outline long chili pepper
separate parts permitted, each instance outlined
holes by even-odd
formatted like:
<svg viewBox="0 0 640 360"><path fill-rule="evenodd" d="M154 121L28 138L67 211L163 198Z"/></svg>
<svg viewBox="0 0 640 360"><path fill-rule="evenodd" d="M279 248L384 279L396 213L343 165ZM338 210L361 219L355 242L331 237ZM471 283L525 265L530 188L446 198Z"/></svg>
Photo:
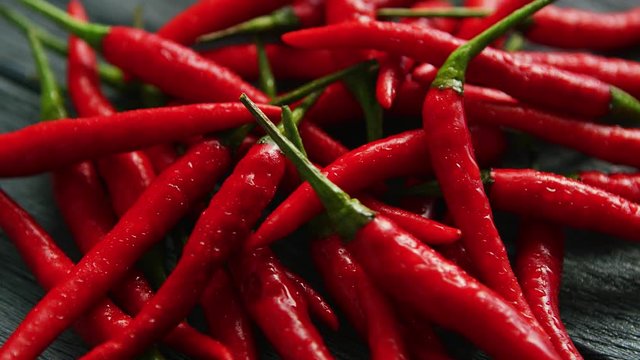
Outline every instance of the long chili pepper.
<svg viewBox="0 0 640 360"><path fill-rule="evenodd" d="M572 72L591 76L618 87L626 91L637 98L640 97L640 63L633 61L622 59L599 56L587 53L535 52L525 52L519 51L511 54L518 61L523 62L547 64L558 68Z"/></svg>
<svg viewBox="0 0 640 360"><path fill-rule="evenodd" d="M220 30L246 20L266 13L284 5L291 1L283 0L267 0L263 1L245 0L201 0L181 12L164 25L158 31L158 35L181 44L190 45L201 35L214 31Z"/></svg>
<svg viewBox="0 0 640 360"><path fill-rule="evenodd" d="M104 238L88 253L82 259L65 280L52 289L26 317L22 323L0 349L0 358L14 353L17 349L28 348L14 359L31 359L37 356L51 341L108 292L151 245L162 237L182 216L193 204L213 188L216 179L224 173L230 161L228 151L216 141L210 140L193 147L173 165L163 172L145 191L139 199ZM44 322L47 326L41 327Z"/></svg>
<svg viewBox="0 0 640 360"><path fill-rule="evenodd" d="M577 179L584 183L604 190L611 193L625 198L636 203L640 203L640 175L636 173L621 173L607 174L596 171L584 171L576 175Z"/></svg>
<svg viewBox="0 0 640 360"><path fill-rule="evenodd" d="M324 6L325 0L294 0L291 5L285 6L269 14L257 17L236 25L200 36L198 42L208 42L217 41L227 37L243 34L252 34L296 28L307 28L321 25L324 20Z"/></svg>
<svg viewBox="0 0 640 360"><path fill-rule="evenodd" d="M464 39L470 39L478 35L503 19L518 9L532 2L532 0L499 0L495 5L493 13L489 16L478 21L461 28L456 35L458 37Z"/></svg>
<svg viewBox="0 0 640 360"><path fill-rule="evenodd" d="M356 193L384 180L397 177L426 175L428 171L424 167L415 165L428 157L425 134L421 129L403 133L361 146L344 155L322 170L332 181L349 193ZM247 247L254 247L266 245L282 238L291 233L322 211L321 203L309 185L305 183L298 188L275 210L264 221L258 229L247 242ZM494 147L495 141L483 142L474 141L475 147L480 163L486 163L486 159L495 159ZM478 139L485 129L478 128L472 135L473 139ZM504 142L499 151L503 152ZM496 139L490 135L491 140Z"/></svg>
<svg viewBox="0 0 640 360"><path fill-rule="evenodd" d="M396 97L398 88L411 67L412 63L410 59L402 57L385 56L381 60L376 87L376 97L380 105L385 109L391 108Z"/></svg>
<svg viewBox="0 0 640 360"><path fill-rule="evenodd" d="M20 0L26 5L44 14L100 51L106 60L122 69L126 73L146 83L156 86L163 92L189 101L235 101L241 92L249 93L262 103L266 103L267 99L262 93L229 70L203 58L195 51L159 36L139 29L117 26L111 27L90 23L80 22L70 17L64 12L43 0Z"/></svg>
<svg viewBox="0 0 640 360"><path fill-rule="evenodd" d="M347 316L350 322L363 337L368 341L372 359L406 359L403 340L400 334L400 328L392 308L382 293L376 287L361 267L356 262L337 236L330 236L313 242L312 247L312 256L315 264L322 276L325 286Z"/></svg>
<svg viewBox="0 0 640 360"><path fill-rule="evenodd" d="M515 97L534 104L568 113L572 113L594 118L610 114L614 114L636 118L640 117L640 103L626 92L589 76L575 74L546 65L519 63L507 53L493 49L486 49L470 64L468 76L470 82L502 90ZM442 64L449 54L465 42L435 29L419 28L405 24L370 21L365 23L346 23L288 33L282 37L285 42L299 48L319 49L356 48L381 50L392 54L411 57L418 61L424 61L438 66Z"/></svg>
<svg viewBox="0 0 640 360"><path fill-rule="evenodd" d="M29 175L44 172L80 161L120 152L130 151L147 146L185 139L194 136L236 127L247 123L252 119L243 109L242 105L237 103L224 103L220 104L204 104L123 112L108 116L86 118L81 121L70 119L63 119L52 122L38 123L13 132L0 134L0 176L4 177ZM270 114L278 117L279 109L265 104L263 108ZM21 154L20 158L14 155Z"/></svg>
<svg viewBox="0 0 640 360"><path fill-rule="evenodd" d="M186 244L180 261L153 298L143 307L127 329L117 336L88 353L83 359L101 359L124 358L135 356L175 327L190 311L198 302L212 273L221 267L235 249L239 247L274 195L284 174L286 159L275 144L266 138L249 150L210 201L209 205L199 218ZM304 115L304 109L300 110L296 118L298 123ZM239 198L238 194L252 198L251 203ZM311 100L318 97L311 94ZM312 102L307 102L307 106L312 106Z"/></svg>
<svg viewBox="0 0 640 360"><path fill-rule="evenodd" d="M241 99L255 116L268 133L296 166L302 177L312 183L326 208L330 219L336 231L349 242L349 248L365 270L388 295L422 315L445 327L461 333L490 355L499 358L540 359L559 359L546 335L533 326L516 310L495 293L468 275L462 270L442 257L382 216L376 214L350 197L325 177L286 139L279 132L250 100L243 96Z"/></svg>
<svg viewBox="0 0 640 360"><path fill-rule="evenodd" d="M382 214L413 235L414 237L427 244L433 245L453 243L461 238L461 234L460 230L446 226L437 222L412 213L383 203L371 197L359 197L359 199L364 205L377 212Z"/></svg>
<svg viewBox="0 0 640 360"><path fill-rule="evenodd" d="M517 242L516 272L526 298L534 314L545 331L549 336L560 356L566 360L581 360L582 357L576 348L567 332L560 317L559 302L559 294L564 255L564 235L561 229L556 226L533 220L525 220L520 225L520 232Z"/></svg>
<svg viewBox="0 0 640 360"><path fill-rule="evenodd" d="M612 13L597 13L589 10L554 7L550 7L533 16L531 23L525 30L525 35L529 40L546 45L569 49L589 49L599 51L612 50L634 46L640 43L640 6L622 12Z"/></svg>
<svg viewBox="0 0 640 360"><path fill-rule="evenodd" d="M633 241L638 241L638 227L640 226L639 205L627 199L598 188L564 176L527 169L494 169L484 174L483 180L488 189L489 198L496 209L515 213L524 217L534 217L554 223L576 228L590 230L608 234ZM411 189L409 193L433 196L438 196L439 188L435 183L427 183Z"/></svg>
<svg viewBox="0 0 640 360"><path fill-rule="evenodd" d="M233 356L233 360L252 360L257 359L256 350L251 327L250 321L241 304L241 300L232 285L231 280L225 269L220 269L214 273L204 291L200 301L207 323L209 331L214 338L218 339L227 346Z"/></svg>
<svg viewBox="0 0 640 360"><path fill-rule="evenodd" d="M493 214L483 187L479 168L476 161L465 114L463 94L464 90L465 74L470 61L491 43L500 37L512 27L551 2L553 0L536 0L530 5L518 10L454 51L441 67L424 100L422 118L432 167L444 194L445 200L454 222L464 235L462 241L473 261L477 266L482 281L516 307L525 317L530 318L533 325L538 326L524 297L510 265L505 248L493 220Z"/></svg>
<svg viewBox="0 0 640 360"><path fill-rule="evenodd" d="M611 162L639 167L640 161L636 155L640 149L640 130L633 128L627 128L586 122L582 119L559 115L543 111L517 103L494 103L490 101L477 101L469 95L464 107L469 116L470 121L486 125L502 126L522 131L550 142L562 145L579 151L591 156Z"/></svg>
<svg viewBox="0 0 640 360"><path fill-rule="evenodd" d="M232 273L243 299L244 304L260 327L283 359L295 360L300 359L333 359L325 345L320 334L312 323L308 313L309 305L305 297L299 290L296 285L287 275L285 270L268 248L261 248L243 255L238 259L232 262Z"/></svg>

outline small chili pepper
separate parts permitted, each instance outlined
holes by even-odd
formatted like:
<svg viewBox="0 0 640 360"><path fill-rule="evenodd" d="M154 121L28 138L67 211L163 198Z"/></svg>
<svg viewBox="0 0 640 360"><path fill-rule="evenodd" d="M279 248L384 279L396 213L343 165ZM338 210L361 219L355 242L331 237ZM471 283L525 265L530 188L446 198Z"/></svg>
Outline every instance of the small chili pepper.
<svg viewBox="0 0 640 360"><path fill-rule="evenodd" d="M144 82L158 87L162 92L186 100L203 102L210 101L216 102L235 101L241 92L249 93L262 103L266 103L267 99L262 93L229 70L203 58L193 50L159 36L139 29L117 26L111 27L90 23L80 22L70 17L64 12L43 0L20 0L26 5L47 16L101 52L106 60L122 69L126 73ZM214 11L217 15L222 12Z"/></svg>
<svg viewBox="0 0 640 360"><path fill-rule="evenodd" d="M584 183L604 190L611 193L622 197L636 203L640 203L640 176L636 173L629 174L625 173L604 174L604 173L596 171L584 171L577 174L576 178Z"/></svg>
<svg viewBox="0 0 640 360"><path fill-rule="evenodd" d="M212 189L216 180L224 173L230 161L228 151L215 140L204 142L192 148L173 165L163 172L145 191L140 198L105 237L85 256L65 279L53 288L31 311L17 329L0 349L0 358L12 353L18 348L29 348L18 359L31 359L36 357L51 341L108 292L115 285L134 263L154 242L159 240L181 217L193 204ZM39 326L46 322L46 327Z"/></svg>
<svg viewBox="0 0 640 360"><path fill-rule="evenodd" d="M514 305L526 318L530 319L534 327L539 327L524 297L510 265L505 248L493 220L493 214L484 190L469 133L464 106L464 84L469 63L489 45L518 23L553 1L551 0L536 0L532 4L518 10L454 51L441 67L426 96L423 106L423 123L432 166L436 177L441 186L445 200L454 222L464 235L462 240L484 283Z"/></svg>
<svg viewBox="0 0 640 360"><path fill-rule="evenodd" d="M409 176L421 176L428 175L429 171L423 167L414 165L421 162L428 157L425 133L421 130L415 130L396 135L364 145L344 155L322 170L331 180L346 191L352 193L357 193L375 184L391 178ZM315 216L321 213L322 209L320 202L310 186L305 183L297 189L265 219L258 229L247 242L247 247L253 247L264 246L284 237L294 231ZM475 147L479 161L483 163L489 158L495 158L493 151L494 141L478 143L474 140ZM478 139L485 129L477 128L472 134L473 139ZM492 135L488 139L496 139ZM502 149L506 145L502 142Z"/></svg>
<svg viewBox="0 0 640 360"><path fill-rule="evenodd" d="M333 57L330 52L322 50L302 50L275 44L268 44L266 48L267 56L272 66L275 76L280 79L307 80L325 76L337 70L333 64ZM258 79L257 55L256 48L253 44L242 44L201 52L202 56L232 70L237 74L246 79Z"/></svg>
<svg viewBox="0 0 640 360"><path fill-rule="evenodd" d="M250 321L241 304L241 300L232 285L231 280L225 269L220 269L214 273L205 289L200 301L211 334L214 338L218 339L229 348L234 360L253 360L258 359Z"/></svg>
<svg viewBox="0 0 640 360"><path fill-rule="evenodd" d="M587 49L601 51L614 50L633 46L640 43L640 7L633 8L623 12L613 13L597 13L589 10L555 7L551 7L533 16L531 24L525 29L525 35L528 39L537 43L568 49Z"/></svg>
<svg viewBox="0 0 640 360"><path fill-rule="evenodd" d="M338 236L330 236L313 242L312 247L312 254L314 262L323 277L324 283L331 295L338 303L356 329L368 342L371 353L371 358L376 360L407 359L404 343L400 332L400 325L392 308L385 297L343 245Z"/></svg>
<svg viewBox="0 0 640 360"><path fill-rule="evenodd" d="M494 5L494 10L490 16L480 19L476 22L463 27L457 32L456 37L463 39L470 39L478 35L503 19L518 9L532 2L531 0L500 0Z"/></svg>
<svg viewBox="0 0 640 360"><path fill-rule="evenodd" d="M256 117L260 124L295 165L303 178L311 183L319 196L336 231L349 242L348 247L365 270L388 295L417 312L445 327L461 333L490 355L498 358L545 359L559 359L546 336L499 296L448 261L382 216L375 213L350 197L320 173L274 126L247 97L243 96L241 100Z"/></svg>
<svg viewBox="0 0 640 360"><path fill-rule="evenodd" d="M358 198L364 205L377 212L382 214L424 243L432 245L445 244L453 243L461 238L461 234L460 230L452 228L434 221L412 213L383 203L371 197L366 196Z"/></svg>
<svg viewBox="0 0 640 360"><path fill-rule="evenodd" d="M380 105L385 109L391 108L396 96L398 88L406 76L413 62L409 58L386 56L381 59L381 62L376 87L376 97Z"/></svg>
<svg viewBox="0 0 640 360"><path fill-rule="evenodd" d="M123 112L108 116L86 118L81 121L70 119L63 119L52 122L39 123L13 132L0 134L0 176L6 177L30 175L62 167L80 161L120 152L131 151L142 147L184 139L197 135L233 128L249 122L251 118L243 109L242 104L232 103L204 104ZM279 115L279 108L266 105L262 107L271 115ZM18 152L21 157L15 157Z"/></svg>
<svg viewBox="0 0 640 360"><path fill-rule="evenodd" d="M468 76L470 82L501 90L519 99L542 107L593 118L611 114L638 119L640 115L640 102L624 91L591 77L568 72L547 65L519 63L507 53L493 49L486 49L470 64ZM465 42L435 29L425 29L403 24L370 21L365 23L348 23L297 31L283 35L282 39L287 43L297 47L309 49L328 49L349 48L374 49L401 56L406 56L438 66L442 64L449 54Z"/></svg>
<svg viewBox="0 0 640 360"><path fill-rule="evenodd" d="M562 145L579 151L594 157L615 163L633 166L640 166L640 162L636 155L640 149L640 130L633 128L628 129L617 126L610 126L587 122L582 119L546 112L517 103L494 103L490 101L476 101L472 96L468 96L464 107L471 121L485 125L502 126L522 131L550 142Z"/></svg>
<svg viewBox="0 0 640 360"><path fill-rule="evenodd" d="M524 52L520 51L511 54L518 61L523 62L547 64L561 69L580 74L584 74L594 77L618 87L626 91L637 98L640 97L640 63L633 61L622 59L599 56L587 53L532 52Z"/></svg>
<svg viewBox="0 0 640 360"><path fill-rule="evenodd" d="M295 360L300 359L333 359L325 345L321 336L309 318L309 304L294 282L287 276L286 272L270 250L266 248L261 248L241 256L232 263L232 273L246 307L265 334L283 359Z"/></svg>
<svg viewBox="0 0 640 360"><path fill-rule="evenodd" d="M296 286L300 292L305 298L308 304L310 313L335 332L339 329L339 320L331 307L319 293L308 283L298 275L285 268L286 275Z"/></svg>
<svg viewBox="0 0 640 360"><path fill-rule="evenodd" d="M321 25L324 20L324 16L323 12L325 0L294 0L292 5L285 6L267 15L257 17L239 24L217 31L209 33L198 38L198 42L210 42L217 41L230 36L245 34L254 34L272 31L285 30L293 28L307 28Z"/></svg>
<svg viewBox="0 0 640 360"><path fill-rule="evenodd" d="M517 243L516 271L526 298L539 322L549 336L560 356L566 360L581 360L582 358L572 341L560 317L559 302L559 294L564 254L564 235L559 227L533 220L528 220L520 223L520 232Z"/></svg>
<svg viewBox="0 0 640 360"><path fill-rule="evenodd" d="M181 12L158 30L158 35L164 38L186 45L191 45L199 36L214 31L220 30L246 20L266 13L286 4L289 1L283 0L267 0L258 2L251 0L204 0L196 3Z"/></svg>

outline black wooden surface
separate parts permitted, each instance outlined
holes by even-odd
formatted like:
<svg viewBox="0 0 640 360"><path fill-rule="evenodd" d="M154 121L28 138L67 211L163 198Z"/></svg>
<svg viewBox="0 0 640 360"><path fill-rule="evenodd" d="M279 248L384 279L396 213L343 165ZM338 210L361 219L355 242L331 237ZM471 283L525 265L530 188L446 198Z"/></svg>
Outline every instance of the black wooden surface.
<svg viewBox="0 0 640 360"><path fill-rule="evenodd" d="M588 359L640 359L640 246L619 241L602 235L571 231L568 243L561 297L562 316L575 342ZM7 131L23 127L36 121L39 113L37 88L33 86L35 73L29 50L23 36L4 22L0 22L0 131ZM44 295L4 234L0 234L0 339L4 340L16 327L28 311ZM0 181L0 186L25 207L74 259L78 259L78 255L54 205L48 175ZM96 21L112 24L131 24L134 7L144 5L144 15L148 29L155 29L191 1L159 0L85 0L90 16ZM605 163L585 159L576 153L552 146L542 144L538 147L543 151L540 160L543 169L567 172L579 169L616 169ZM345 324L339 334L325 331L327 343L338 359L367 359L366 347ZM41 357L45 359L72 359L85 352L86 348L76 334L67 331ZM313 281L317 281L305 250L280 246L279 251L286 263ZM559 5L573 6L603 10L621 10L638 5L638 0L560 0ZM501 215L500 226L507 241L513 238L513 217ZM50 55L60 81L65 77L63 59ZM267 345L263 345L264 359L277 358ZM59 34L63 34L41 18L34 16L36 20ZM15 0L1 0L11 6L19 8ZM65 1L55 0L56 5L64 5ZM616 54L632 58L634 54Z"/></svg>

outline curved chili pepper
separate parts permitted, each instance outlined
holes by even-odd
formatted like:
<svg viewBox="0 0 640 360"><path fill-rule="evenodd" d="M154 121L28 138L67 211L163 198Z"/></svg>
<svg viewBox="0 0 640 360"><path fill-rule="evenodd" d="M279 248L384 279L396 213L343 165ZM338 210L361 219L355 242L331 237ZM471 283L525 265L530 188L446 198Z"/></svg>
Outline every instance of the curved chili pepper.
<svg viewBox="0 0 640 360"><path fill-rule="evenodd" d="M139 312L128 327L117 336L89 352L83 359L102 359L129 358L139 354L173 328L185 317L197 303L211 276L240 244L249 233L251 227L259 218L273 196L284 172L285 160L278 147L267 142L256 145L236 166L233 173L227 178L211 200L209 206L201 215L185 246L181 259L156 294ZM238 194L251 198L251 203L239 198Z"/></svg>
<svg viewBox="0 0 640 360"><path fill-rule="evenodd" d="M456 35L458 38L465 39L470 39L478 35L503 19L518 9L532 2L531 0L499 0L497 3L492 14L466 26L461 28Z"/></svg>
<svg viewBox="0 0 640 360"><path fill-rule="evenodd" d="M387 219L375 213L350 197L320 173L277 129L244 95L241 100L256 117L259 123L278 144L290 160L295 163L301 176L311 183L319 196L335 229L349 242L349 248L366 271L385 292L404 305L443 326L461 333L490 355L497 358L542 359L559 359L546 335L498 295L437 254L434 250L421 243Z"/></svg>
<svg viewBox="0 0 640 360"><path fill-rule="evenodd" d="M421 130L414 130L369 143L351 151L338 159L323 170L329 179L348 192L356 193L384 180L396 177L428 175L429 171L422 166L418 168L415 164L422 162L428 157L425 133ZM247 242L247 247L255 247L265 245L282 238L291 233L322 211L322 206L309 184L305 183L298 188L275 210L271 213ZM482 164L488 158L494 158L493 149L495 142L485 143L479 143L474 140L477 157ZM483 130L477 127L477 131L472 131L473 139L478 139Z"/></svg>
<svg viewBox="0 0 640 360"><path fill-rule="evenodd" d="M599 56L587 53L534 52L525 52L519 51L511 54L518 61L523 62L547 64L558 68L572 72L591 76L618 87L626 91L637 98L640 97L640 63L633 61L622 59Z"/></svg>
<svg viewBox="0 0 640 360"><path fill-rule="evenodd" d="M201 0L181 12L164 25L158 31L158 35L181 44L187 45L191 45L199 36L231 26L246 20L266 13L284 5L290 1L284 0L266 0L257 2L253 0Z"/></svg>
<svg viewBox="0 0 640 360"><path fill-rule="evenodd" d="M384 215L405 230L424 243L432 245L445 244L453 243L461 238L461 231L404 210L387 205L370 197L357 197L364 205L377 212Z"/></svg>
<svg viewBox="0 0 640 360"><path fill-rule="evenodd" d="M606 174L596 171L584 171L577 174L577 179L584 183L604 190L611 193L622 197L636 203L640 203L640 176L636 173L627 174L627 173Z"/></svg>
<svg viewBox="0 0 640 360"><path fill-rule="evenodd" d="M308 304L310 313L321 321L331 329L337 331L339 327L339 320L333 310L323 297L304 280L298 275L286 269L285 268L286 275L296 286L300 292L305 298Z"/></svg>
<svg viewBox="0 0 640 360"><path fill-rule="evenodd" d="M376 87L376 97L381 106L385 109L391 108L396 97L397 91L398 88L406 76L412 64L412 60L402 57L384 56L380 61L381 62Z"/></svg>
<svg viewBox="0 0 640 360"><path fill-rule="evenodd" d="M624 115L636 118L640 115L640 103L628 94L599 80L588 76L575 74L545 65L537 64L525 64L518 62L507 53L493 49L485 49L470 65L468 75L470 82L502 90L515 97L533 104L567 113L572 113L590 117L599 117L608 114ZM425 29L403 24L370 21L365 23L346 23L288 33L282 37L285 42L296 47L314 49L361 48L378 50L401 56L406 56L438 66L442 64L449 54L465 42L435 29Z"/></svg>
<svg viewBox="0 0 640 360"><path fill-rule="evenodd" d="M323 277L324 283L330 293L340 306L361 336L367 339L371 353L371 358L376 360L407 359L404 342L400 332L400 326L392 308L383 294L376 287L373 282L364 271L356 262L337 236L331 236L312 243L312 254L314 262Z"/></svg>
<svg viewBox="0 0 640 360"><path fill-rule="evenodd" d="M258 358L253 337L250 320L241 305L241 300L232 285L230 278L225 269L220 269L214 273L204 291L200 301L208 325L209 331L214 338L218 339L229 348L234 360L253 360Z"/></svg>
<svg viewBox="0 0 640 360"><path fill-rule="evenodd" d="M493 214L483 187L479 168L476 161L465 114L463 92L467 69L471 60L492 42L500 37L519 22L552 2L551 0L536 0L530 5L520 9L454 51L441 67L426 96L423 106L423 123L432 166L436 177L441 186L445 200L454 222L464 235L462 241L476 267L483 282L517 308L523 316L531 320L532 326L539 327L524 297L510 265L505 248L493 220Z"/></svg>
<svg viewBox="0 0 640 360"><path fill-rule="evenodd" d="M581 360L582 356L578 352L561 320L559 306L559 294L564 254L564 235L559 227L537 221L527 220L520 224L520 232L517 243L516 271L526 298L534 314L545 331L549 336L560 356L566 360Z"/></svg>
<svg viewBox="0 0 640 360"><path fill-rule="evenodd" d="M203 58L195 51L159 36L137 29L125 27L111 27L90 23L79 22L43 0L20 0L25 4L44 14L100 51L106 60L122 69L125 73L157 87L163 92L185 100L207 102L236 101L241 92L248 93L264 104L268 101L265 95L229 70Z"/></svg>
<svg viewBox="0 0 640 360"><path fill-rule="evenodd" d="M333 359L328 350L325 346L321 336L312 323L308 313L309 307L304 295L299 291L295 283L289 279L284 269L269 249L261 248L241 256L232 263L232 273L246 307L254 319L281 356L285 359L295 360L300 359Z"/></svg>
<svg viewBox="0 0 640 360"><path fill-rule="evenodd" d="M66 119L36 124L13 132L0 134L0 176L23 176L44 172L80 161L120 152L130 151L147 146L185 139L193 136L235 127L251 122L251 116L244 111L242 105L237 103L224 103L220 104L205 104L131 111L119 113L109 116L86 118L81 121ZM271 115L279 116L279 108L266 105L262 107ZM15 157L18 152L21 156Z"/></svg>
<svg viewBox="0 0 640 360"><path fill-rule="evenodd" d="M530 40L538 43L556 47L572 49L611 50L634 46L640 43L640 7L633 8L623 12L613 13L597 13L589 10L554 7L550 7L533 16L532 23L525 31L525 36Z"/></svg>
<svg viewBox="0 0 640 360"><path fill-rule="evenodd" d="M302 50L275 44L268 44L266 48L267 55L276 77L280 79L307 80L325 76L337 70L332 62L333 56L329 51L319 50ZM257 54L255 44L242 44L201 52L202 56L232 70L237 74L246 79L258 79Z"/></svg>
<svg viewBox="0 0 640 360"><path fill-rule="evenodd" d="M639 167L640 161L636 155L640 150L640 130L633 128L629 129L618 126L610 126L586 122L581 119L546 112L517 103L494 103L490 101L477 101L469 96L464 105L471 121L485 125L502 126L518 130L534 135L547 141L572 148L591 156L615 163Z"/></svg>
<svg viewBox="0 0 640 360"><path fill-rule="evenodd" d="M224 173L230 161L228 151L216 141L210 140L195 146L173 165L160 175L145 191L139 199L106 236L74 267L72 272L62 282L57 285L32 309L18 328L0 349L0 358L12 353L18 348L26 347L29 351L24 351L18 359L33 359L58 335L89 308L99 300L116 284L135 262L154 242L159 240L181 217L193 204L213 188L216 179ZM42 327L38 325L46 322L48 326Z"/></svg>

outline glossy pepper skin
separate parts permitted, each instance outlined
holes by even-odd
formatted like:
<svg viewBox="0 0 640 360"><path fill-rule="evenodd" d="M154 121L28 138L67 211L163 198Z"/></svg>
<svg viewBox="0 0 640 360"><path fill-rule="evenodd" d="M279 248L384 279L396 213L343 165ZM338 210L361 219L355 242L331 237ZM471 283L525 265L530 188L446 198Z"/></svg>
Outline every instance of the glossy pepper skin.
<svg viewBox="0 0 640 360"><path fill-rule="evenodd" d="M623 12L613 13L601 13L580 9L550 7L533 16L532 23L525 31L525 36L530 40L542 44L568 49L588 49L598 51L614 50L633 46L640 43L640 7L633 8Z"/></svg>
<svg viewBox="0 0 640 360"><path fill-rule="evenodd" d="M596 171L584 171L577 174L577 179L584 183L604 190L613 194L618 195L635 203L640 203L640 175L636 173L619 173L607 174Z"/></svg>
<svg viewBox="0 0 640 360"><path fill-rule="evenodd" d="M30 312L22 323L0 349L0 357L7 356L18 348L27 347L28 351L15 359L31 359L35 357L68 326L105 295L113 286L117 284L135 262L153 243L159 240L182 216L193 204L211 190L217 178L224 173L230 162L228 151L213 139L192 148L177 162L160 175L147 189L140 198L105 237L82 259L65 280L54 287ZM44 321L48 323L47 327L38 326Z"/></svg>
<svg viewBox="0 0 640 360"><path fill-rule="evenodd" d="M116 337L94 349L81 359L102 359L129 358L140 354L158 339L162 337L188 315L200 298L213 272L219 269L249 233L253 224L257 221L272 198L284 173L284 158L278 147L267 142L254 146L250 151L236 166L232 174L227 178L211 200L209 206L199 218L186 244L180 261L153 298L145 305L127 328ZM253 201L246 201L245 196Z"/></svg>
<svg viewBox="0 0 640 360"><path fill-rule="evenodd" d="M342 156L323 170L329 179L346 191L356 193L387 179L412 175L427 175L431 172L423 167L414 166L428 157L425 133L421 130L414 130L396 135L364 145ZM321 203L308 183L304 183L268 216L247 243L248 247L268 244L280 239L291 233L322 211ZM495 151L502 154L505 144L499 145L495 138L491 136L492 141L486 142L489 146L484 146L485 142L478 142L475 147L481 162L495 158ZM474 134L474 139L480 139L483 129L479 129Z"/></svg>
<svg viewBox="0 0 640 360"><path fill-rule="evenodd" d="M300 292L295 282L290 279L283 267L268 248L261 248L242 255L232 263L232 273L246 308L278 352L285 360L308 359L333 359L325 345L321 336L311 321L309 314L309 305L304 294Z"/></svg>
<svg viewBox="0 0 640 360"><path fill-rule="evenodd" d="M316 241L312 245L312 253L313 259L323 278L325 286L347 316L360 335L367 340L371 353L371 358L376 360L395 359L408 359L401 331L401 327L391 305L345 247L337 236L330 236Z"/></svg>
<svg viewBox="0 0 640 360"><path fill-rule="evenodd" d="M555 174L538 172L533 170L495 169L491 171L492 184L490 185L489 196L496 209L513 212L526 217L536 216L555 223L581 229L586 229L612 235L632 241L638 241L638 230L640 226L639 205L626 199L580 182Z"/></svg>
<svg viewBox="0 0 640 360"><path fill-rule="evenodd" d="M232 355L234 360L252 360L257 359L257 352L250 320L242 306L240 297L233 285L229 275L225 269L220 269L214 273L206 287L200 300L207 323L209 332L213 337L220 340L229 350Z"/></svg>
<svg viewBox="0 0 640 360"><path fill-rule="evenodd" d="M245 0L203 0L197 2L178 14L158 30L158 35L169 40L185 45L190 45L201 35L226 28L235 24L272 11L290 2L285 0L267 0L263 1Z"/></svg>
<svg viewBox="0 0 640 360"><path fill-rule="evenodd" d="M86 118L81 121L66 119L35 124L13 132L0 134L0 176L6 177L31 175L51 170L80 161L120 152L124 152L151 145L165 143L207 133L236 127L250 122L251 118L239 103L222 103L220 104L204 104L123 112L112 115ZM275 107L264 105L269 114L279 116L280 110ZM16 159L15 153L23 154L20 159Z"/></svg>
<svg viewBox="0 0 640 360"><path fill-rule="evenodd" d="M556 226L533 220L526 220L520 224L520 232L517 243L516 271L526 298L534 314L543 328L550 338L559 355L566 360L581 360L582 358L569 336L560 316L559 303L559 294L564 255L564 235L561 229Z"/></svg>
<svg viewBox="0 0 640 360"><path fill-rule="evenodd" d="M545 65L520 63L507 53L493 49L485 49L470 65L467 75L470 82L489 87L499 89L519 99L542 107L589 117L599 117L610 113L613 102L612 87L601 81L591 77L575 74ZM435 29L425 29L403 24L370 21L366 23L347 23L293 32L283 35L283 41L299 48L316 49L359 48L374 49L412 58L439 66L444 62L448 55L465 42Z"/></svg>

